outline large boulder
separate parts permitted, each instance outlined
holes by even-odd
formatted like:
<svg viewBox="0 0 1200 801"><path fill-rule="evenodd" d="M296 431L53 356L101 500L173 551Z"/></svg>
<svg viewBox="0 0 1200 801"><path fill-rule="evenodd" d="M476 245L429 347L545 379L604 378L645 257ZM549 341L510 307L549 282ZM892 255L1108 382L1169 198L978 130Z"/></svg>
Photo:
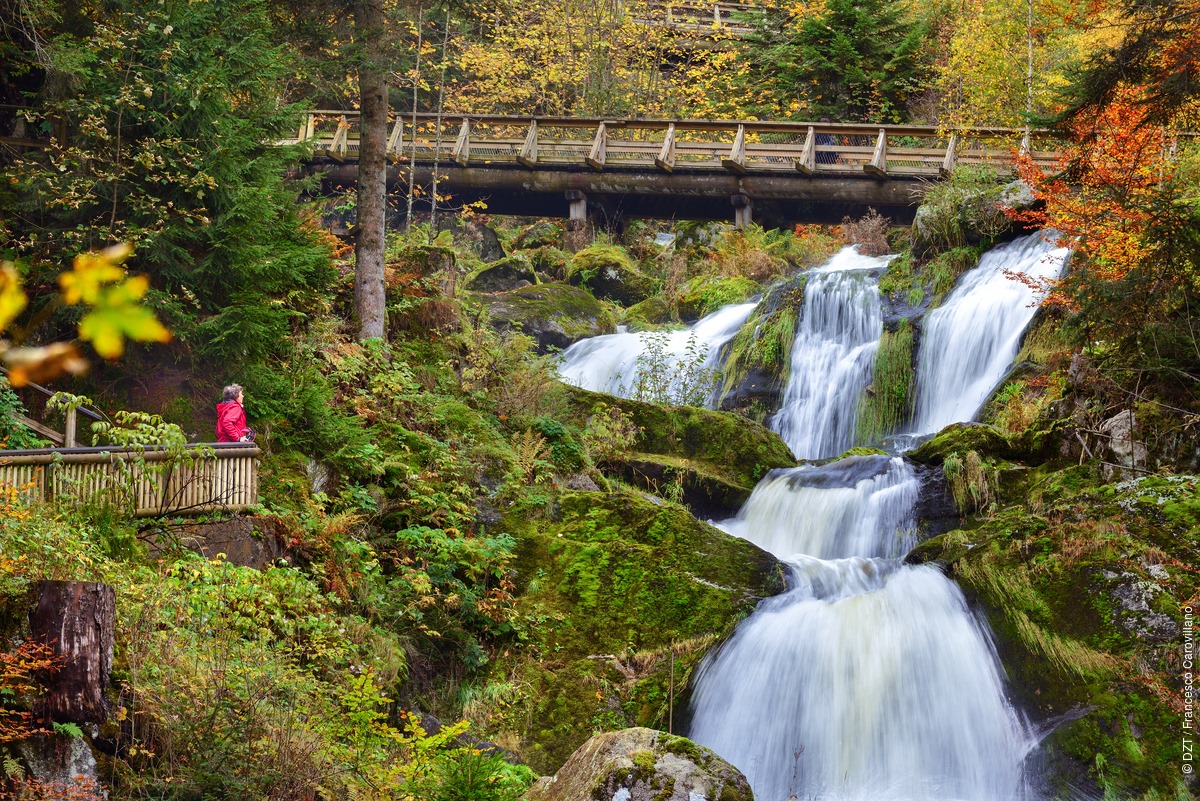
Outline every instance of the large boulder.
<svg viewBox="0 0 1200 801"><path fill-rule="evenodd" d="M573 285L586 287L597 297L608 299L627 307L641 302L653 294L653 284L632 263L626 253L618 247L610 245L593 245L575 254L567 268L567 280Z"/></svg>
<svg viewBox="0 0 1200 801"><path fill-rule="evenodd" d="M537 280L533 266L526 256L518 254L484 266L474 271L464 279L464 286L467 290L475 292L502 292L536 284Z"/></svg>
<svg viewBox="0 0 1200 801"><path fill-rule="evenodd" d="M517 328L536 339L538 351L544 353L553 348L564 349L581 339L615 332L615 321L611 313L585 290L563 284L539 284L501 293L480 295L476 298L488 308L492 324L501 331Z"/></svg>
<svg viewBox="0 0 1200 801"><path fill-rule="evenodd" d="M543 777L530 787L523 798L529 801L698 801L754 801L750 784L741 772L711 751L684 738L645 728L633 728L596 735L579 748L553 777Z"/></svg>
<svg viewBox="0 0 1200 801"><path fill-rule="evenodd" d="M518 232L512 243L512 249L521 250L548 247L562 247L565 229L561 223L548 220L541 220L523 228Z"/></svg>

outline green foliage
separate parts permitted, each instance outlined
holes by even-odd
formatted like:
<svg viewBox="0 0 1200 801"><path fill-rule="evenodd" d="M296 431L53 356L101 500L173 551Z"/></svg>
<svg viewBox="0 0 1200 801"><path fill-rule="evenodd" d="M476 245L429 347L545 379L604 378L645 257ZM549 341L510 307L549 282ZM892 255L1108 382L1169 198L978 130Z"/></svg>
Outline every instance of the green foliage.
<svg viewBox="0 0 1200 801"><path fill-rule="evenodd" d="M699 318L730 304L743 302L760 291L760 286L753 279L743 276L705 275L691 280L684 288L679 300L680 314L685 319Z"/></svg>
<svg viewBox="0 0 1200 801"><path fill-rule="evenodd" d="M908 419L913 403L914 371L913 367L914 333L911 324L904 318L895 332L887 331L881 336L875 358L871 385L867 387L858 402L856 441L862 443L878 443L895 431Z"/></svg>
<svg viewBox="0 0 1200 801"><path fill-rule="evenodd" d="M773 96L800 98L796 113L806 120L826 116L839 121L896 122L906 120L908 99L918 93L927 70L921 50L925 27L911 18L903 5L877 0L855 3L848 0L829 0L818 14L783 9L757 17L754 35L745 41L741 55L751 65L744 88L754 97L765 83Z"/></svg>
<svg viewBox="0 0 1200 801"><path fill-rule="evenodd" d="M924 274L928 276L930 287L936 298L942 298L952 290L955 283L961 275L978 264L981 251L979 247L968 246L956 248L940 253L924 267Z"/></svg>
<svg viewBox="0 0 1200 801"><path fill-rule="evenodd" d="M631 396L638 401L664 404L707 407L711 403L718 381L718 371L708 363L708 348L698 342L694 334L690 335L681 352L677 353L670 348L670 333L663 331L642 333L643 349L636 361L635 372L631 382Z"/></svg>
<svg viewBox="0 0 1200 801"><path fill-rule="evenodd" d="M301 226L294 200L297 188L284 177L299 153L274 144L295 132L296 116L290 107L279 103L289 66L285 51L273 38L274 24L266 2L192 3L173 0L157 4L113 4L87 24L66 29L47 51L54 70L73 90L52 97L36 112L40 120L67 120L70 135L45 151L33 150L19 158L11 174L20 211L9 245L35 266L34 279L57 269L63 255L118 240L137 246L132 267L150 274L154 287L148 299L179 338L201 355L229 363L258 362L282 348L297 318L308 311L332 276L329 257L314 228Z"/></svg>
<svg viewBox="0 0 1200 801"><path fill-rule="evenodd" d="M927 249L934 255L981 242L989 243L1013 224L1003 211L1003 197L1004 185L992 168L958 165L948 179L932 183L923 197L919 221L919 231Z"/></svg>
<svg viewBox="0 0 1200 801"><path fill-rule="evenodd" d="M47 443L32 430L20 422L19 418L27 415L27 411L17 395L11 388L6 380L0 379L0 448L7 450L14 450L44 447Z"/></svg>
<svg viewBox="0 0 1200 801"><path fill-rule="evenodd" d="M946 457L943 463L943 473L950 487L955 505L962 514L984 509L993 501L996 491L997 478L996 473L975 450L968 450L964 455L954 451Z"/></svg>

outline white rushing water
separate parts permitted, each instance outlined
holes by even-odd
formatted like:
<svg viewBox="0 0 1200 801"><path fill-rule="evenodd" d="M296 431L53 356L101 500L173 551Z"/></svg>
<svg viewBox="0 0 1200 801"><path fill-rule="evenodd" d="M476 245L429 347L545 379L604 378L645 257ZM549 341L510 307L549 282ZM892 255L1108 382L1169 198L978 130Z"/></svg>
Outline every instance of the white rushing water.
<svg viewBox="0 0 1200 801"><path fill-rule="evenodd" d="M771 425L799 458L818 459L840 454L853 445L858 396L870 382L874 357L883 328L876 275L886 266L888 259L862 256L852 248L844 248L824 266L809 271L802 310L791 355L791 374L779 412L771 419Z"/></svg>
<svg viewBox="0 0 1200 801"><path fill-rule="evenodd" d="M788 561L793 587L784 595L764 601L728 642L706 660L696 680L690 736L732 762L748 776L757 798L769 801L812 798L921 801L1015 799L1022 784L1022 761L1033 739L1006 701L992 646L955 585L933 566L905 566L897 559L909 546L919 482L911 467L900 457L850 457L824 466L774 472L761 483L738 517L721 525Z"/></svg>
<svg viewBox="0 0 1200 801"><path fill-rule="evenodd" d="M690 328L666 332L664 346L660 355L665 363L656 368L649 363L647 352L654 334L644 333L620 333L590 338L574 343L564 352L559 374L563 381L583 388L629 398L635 394L640 373L649 367L667 374L675 373L676 377L716 367L720 348L733 337L746 321L758 302L751 302L724 307L703 318Z"/></svg>
<svg viewBox="0 0 1200 801"><path fill-rule="evenodd" d="M1021 337L1036 311L1034 291L1028 286L1006 276L1006 272L1024 273L1035 279L1058 278L1065 264L1069 250L1052 245L1053 234L1041 233L1020 238L986 252L977 267L963 276L943 304L928 315L923 323L917 370L916 412L913 430L916 434L935 433L950 423L972 420L992 391L1003 378L1018 353Z"/></svg>

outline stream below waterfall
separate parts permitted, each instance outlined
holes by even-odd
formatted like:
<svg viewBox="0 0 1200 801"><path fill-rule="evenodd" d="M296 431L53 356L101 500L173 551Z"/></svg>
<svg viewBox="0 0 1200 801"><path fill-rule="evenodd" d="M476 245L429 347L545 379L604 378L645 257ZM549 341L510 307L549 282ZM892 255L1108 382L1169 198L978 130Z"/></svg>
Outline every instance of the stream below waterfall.
<svg viewBox="0 0 1200 801"><path fill-rule="evenodd" d="M745 772L759 801L795 799L964 799L975 801L1028 798L1023 763L1037 743L1033 730L1006 700L1002 672L985 624L972 613L958 587L934 566L907 566L900 560L916 541L921 478L901 456L854 456L822 465L806 465L768 473L737 516L716 525L769 551L786 564L790 577L788 592L765 600L700 666L694 685L691 736ZM948 423L971 420L1009 369L1036 308L1032 289L1005 274L1055 277L1068 255L1037 233L990 250L921 324L912 436L932 434ZM853 445L857 401L871 380L874 354L884 327L877 281L888 259L863 257L847 247L824 266L810 271L782 404L769 422L801 460L836 457ZM627 395L640 353L636 335L621 334L577 343L564 355L563 379L593 389ZM700 341L714 354L750 316L755 304L741 304L712 314L688 332L672 334L672 353L677 342Z"/></svg>

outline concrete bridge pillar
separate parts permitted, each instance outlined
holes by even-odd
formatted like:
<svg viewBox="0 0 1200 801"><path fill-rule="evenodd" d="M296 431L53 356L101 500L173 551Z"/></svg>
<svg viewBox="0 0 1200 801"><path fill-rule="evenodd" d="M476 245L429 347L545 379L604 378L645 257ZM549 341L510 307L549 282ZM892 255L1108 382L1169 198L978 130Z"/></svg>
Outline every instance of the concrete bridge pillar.
<svg viewBox="0 0 1200 801"><path fill-rule="evenodd" d="M569 214L567 224L566 246L572 253L587 245L589 224L587 198L586 194L579 190L568 190L564 193L569 205Z"/></svg>
<svg viewBox="0 0 1200 801"><path fill-rule="evenodd" d="M739 193L731 196L730 200L734 208L734 222L736 228L746 228L752 221L752 202L750 197L744 194Z"/></svg>

